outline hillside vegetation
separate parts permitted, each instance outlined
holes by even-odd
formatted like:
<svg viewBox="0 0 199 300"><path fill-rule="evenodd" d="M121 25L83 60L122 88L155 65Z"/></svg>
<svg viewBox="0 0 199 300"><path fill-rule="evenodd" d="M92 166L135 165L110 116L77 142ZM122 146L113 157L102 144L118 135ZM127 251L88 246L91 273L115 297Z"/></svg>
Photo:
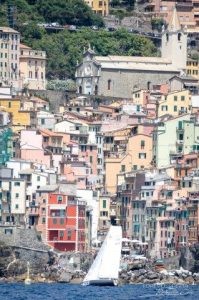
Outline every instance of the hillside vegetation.
<svg viewBox="0 0 199 300"><path fill-rule="evenodd" d="M16 24L15 28L21 32L22 36L22 42L36 49L45 50L47 53L47 78L52 79L61 79L74 78L75 67L78 61L81 61L84 47L88 47L89 43L93 47L98 55L132 55L149 56L156 55L156 49L153 43L148 39L144 37L134 35L123 29L118 30L114 32L108 32L103 27L103 21L100 17L95 15L83 0L5 0L1 0L0 13L0 26L7 25L7 4L12 2L15 6L16 20ZM66 29L56 32L48 32L42 27L38 26L39 23L48 23L50 22L57 22L62 25L71 24L79 26L77 31L70 31ZM96 25L102 28L97 31L91 30L90 25Z"/></svg>

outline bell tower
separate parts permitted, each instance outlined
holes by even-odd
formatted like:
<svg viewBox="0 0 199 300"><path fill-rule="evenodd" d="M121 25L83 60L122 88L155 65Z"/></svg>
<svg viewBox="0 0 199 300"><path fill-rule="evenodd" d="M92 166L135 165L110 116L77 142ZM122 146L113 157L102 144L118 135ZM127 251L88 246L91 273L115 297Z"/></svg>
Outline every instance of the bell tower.
<svg viewBox="0 0 199 300"><path fill-rule="evenodd" d="M165 29L163 25L162 34L162 46L161 48L162 58L167 58L165 59L171 60L173 68L174 66L178 70L185 70L186 66L187 56L187 37L186 28L182 28L179 21L176 9L176 7L175 6L169 23L167 29Z"/></svg>

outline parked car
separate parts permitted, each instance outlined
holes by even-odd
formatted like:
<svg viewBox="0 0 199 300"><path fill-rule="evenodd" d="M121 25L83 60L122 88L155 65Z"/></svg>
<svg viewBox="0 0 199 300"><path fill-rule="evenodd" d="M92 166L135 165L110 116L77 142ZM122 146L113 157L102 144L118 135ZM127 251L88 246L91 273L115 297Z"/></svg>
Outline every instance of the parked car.
<svg viewBox="0 0 199 300"><path fill-rule="evenodd" d="M77 29L78 28L74 25L70 25L69 28L70 31L76 31Z"/></svg>

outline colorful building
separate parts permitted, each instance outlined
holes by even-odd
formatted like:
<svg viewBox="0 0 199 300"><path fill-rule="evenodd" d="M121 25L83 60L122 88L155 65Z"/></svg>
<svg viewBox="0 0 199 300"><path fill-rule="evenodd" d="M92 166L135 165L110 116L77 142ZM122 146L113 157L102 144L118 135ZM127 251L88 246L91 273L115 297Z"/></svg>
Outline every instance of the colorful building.
<svg viewBox="0 0 199 300"><path fill-rule="evenodd" d="M63 251L79 251L83 252L85 248L85 210L86 206L84 201L80 201L70 196L64 194L58 193L50 193L49 195L47 207L47 240L48 244L54 247L55 249Z"/></svg>
<svg viewBox="0 0 199 300"><path fill-rule="evenodd" d="M109 13L109 0L84 0L86 4L88 4L90 6L94 13L98 14L102 16L107 16Z"/></svg>
<svg viewBox="0 0 199 300"><path fill-rule="evenodd" d="M21 85L21 88L26 88L36 90L45 90L46 83L46 79L45 77L46 73L45 69L46 63L46 52L44 51L38 50L34 50L27 46L22 44L20 44L20 57L19 61Z"/></svg>

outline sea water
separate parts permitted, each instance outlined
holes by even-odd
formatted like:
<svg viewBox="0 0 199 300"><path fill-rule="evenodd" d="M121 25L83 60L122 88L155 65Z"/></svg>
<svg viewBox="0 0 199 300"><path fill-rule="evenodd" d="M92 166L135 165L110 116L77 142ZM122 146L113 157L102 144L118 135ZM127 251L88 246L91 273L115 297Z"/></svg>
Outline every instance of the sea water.
<svg viewBox="0 0 199 300"><path fill-rule="evenodd" d="M89 299L96 300L100 299L105 300L112 300L155 299L153 300L160 299L166 300L181 299L185 299L187 300L192 299L194 300L199 299L199 285L144 285L140 284L132 285L124 285L116 287L106 287L84 286L72 284L34 284L28 285L16 283L0 283L0 300L47 300L51 299L56 300L74 300Z"/></svg>

